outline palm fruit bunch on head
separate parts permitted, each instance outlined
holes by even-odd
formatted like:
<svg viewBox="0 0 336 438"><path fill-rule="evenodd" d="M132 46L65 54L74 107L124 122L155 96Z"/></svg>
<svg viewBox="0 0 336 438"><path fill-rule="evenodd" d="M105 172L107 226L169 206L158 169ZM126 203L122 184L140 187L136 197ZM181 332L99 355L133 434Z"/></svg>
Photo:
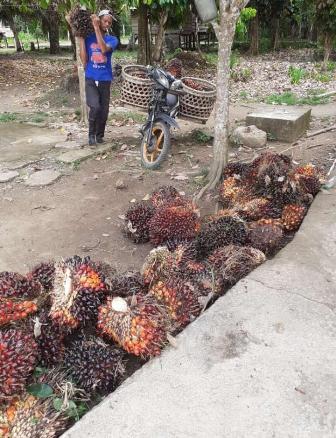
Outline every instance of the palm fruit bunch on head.
<svg viewBox="0 0 336 438"><path fill-rule="evenodd" d="M124 297L132 296L138 294L143 294L147 292L147 287L145 284L143 277L140 272L135 272L129 271L122 274L116 275L110 280L110 293L117 296Z"/></svg>
<svg viewBox="0 0 336 438"><path fill-rule="evenodd" d="M219 247L231 244L244 245L247 238L247 230L245 222L239 218L228 216L220 216L220 217L204 224L200 232L195 241L196 246L197 248L198 258L202 259L206 257L214 250Z"/></svg>
<svg viewBox="0 0 336 438"><path fill-rule="evenodd" d="M283 240L284 236L283 227L280 219L261 219L254 222L249 223L248 240L249 244L253 247L263 252L267 255L271 255L273 254L282 247Z"/></svg>
<svg viewBox="0 0 336 438"><path fill-rule="evenodd" d="M136 243L144 243L149 241L149 222L155 213L155 209L150 202L143 201L135 204L128 209L125 215L125 222L124 231L125 235L131 239Z"/></svg>
<svg viewBox="0 0 336 438"><path fill-rule="evenodd" d="M13 418L10 423L9 432L9 437L22 438L55 438L60 436L66 429L69 421L66 415L54 410L52 403L53 398L41 399L37 398L31 395L26 395L23 399L18 401L14 407L14 413Z"/></svg>
<svg viewBox="0 0 336 438"><path fill-rule="evenodd" d="M172 203L172 201L178 202L179 201L183 202L183 198L176 189L172 186L162 186L157 189L153 191L149 199L151 203L154 207L156 209Z"/></svg>
<svg viewBox="0 0 336 438"><path fill-rule="evenodd" d="M174 59L170 60L166 67L166 71L170 73L172 75L177 79L181 79L182 77L182 62L181 60L177 58L172 58Z"/></svg>
<svg viewBox="0 0 336 438"><path fill-rule="evenodd" d="M27 380L37 364L38 357L37 345L32 335L24 333L23 331L14 329L0 331L0 400L5 399L18 394L23 391Z"/></svg>
<svg viewBox="0 0 336 438"><path fill-rule="evenodd" d="M267 152L262 154L258 157L250 164L248 169L245 174L246 181L252 186L256 194L274 199L279 202L282 200L282 190L287 178L288 173L292 167L290 158L284 155L271 152Z"/></svg>
<svg viewBox="0 0 336 438"><path fill-rule="evenodd" d="M49 291L52 289L55 275L55 264L52 260L48 262L42 262L37 265L27 274L27 278L37 281L42 285L45 291Z"/></svg>
<svg viewBox="0 0 336 438"><path fill-rule="evenodd" d="M37 281L28 278L16 273L8 272L2 272L0 275L0 327L10 323L25 320L31 315L38 311L38 305L42 296L43 289L41 284Z"/></svg>
<svg viewBox="0 0 336 438"><path fill-rule="evenodd" d="M70 16L70 23L75 36L80 37L86 38L90 34L94 33L94 30L91 18L91 12L87 10L82 9L78 6L71 11Z"/></svg>
<svg viewBox="0 0 336 438"><path fill-rule="evenodd" d="M230 176L224 180L219 189L219 200L223 205L226 208L234 206L234 204L238 203L243 203L250 199L251 199L252 195L249 187L243 182L238 178L234 176Z"/></svg>
<svg viewBox="0 0 336 438"><path fill-rule="evenodd" d="M165 280L159 280L151 287L149 293L162 303L163 303L170 319L173 330L178 330L183 328L196 318L200 313L202 309L199 299L200 295L198 286L177 275Z"/></svg>
<svg viewBox="0 0 336 438"><path fill-rule="evenodd" d="M114 341L127 352L141 357L146 358L159 355L167 340L168 319L163 307L154 298L149 295L139 295L127 298L115 297L109 297L104 305L100 306L99 311L97 328L99 334Z"/></svg>
<svg viewBox="0 0 336 438"><path fill-rule="evenodd" d="M295 231L299 228L304 218L307 211L307 208L302 205L294 204L285 205L282 212L281 221L285 230L290 232Z"/></svg>
<svg viewBox="0 0 336 438"><path fill-rule="evenodd" d="M149 222L149 234L151 243L156 246L161 245L172 239L177 239L182 241L187 240L192 240L200 230L201 224L198 211L192 203L172 201L172 203L157 209L156 212Z"/></svg>
<svg viewBox="0 0 336 438"><path fill-rule="evenodd" d="M257 249L247 246L228 245L217 249L210 254L207 261L214 269L216 277L219 278L221 285L221 293L225 293L227 289L249 273L266 260L265 254Z"/></svg>
<svg viewBox="0 0 336 438"><path fill-rule="evenodd" d="M80 338L72 342L67 349L64 359L63 364L66 368L77 385L88 393L109 393L117 386L121 378L125 372L125 368L122 360L124 353L117 347L105 344L103 340L99 338L81 336Z"/></svg>
<svg viewBox="0 0 336 438"><path fill-rule="evenodd" d="M91 261L89 257L82 258L78 256L74 256L56 264L54 286L50 293L51 297L51 302L50 317L54 322L65 330L70 331L75 328L82 326L91 321L96 319L98 308L109 289L103 273L96 264Z"/></svg>

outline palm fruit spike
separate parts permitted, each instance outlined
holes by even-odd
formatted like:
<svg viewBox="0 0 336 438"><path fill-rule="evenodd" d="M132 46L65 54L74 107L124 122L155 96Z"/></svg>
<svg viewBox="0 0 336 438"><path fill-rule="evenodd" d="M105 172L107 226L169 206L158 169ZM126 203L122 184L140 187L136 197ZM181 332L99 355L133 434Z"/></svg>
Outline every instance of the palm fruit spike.
<svg viewBox="0 0 336 438"><path fill-rule="evenodd" d="M185 281L185 279L176 276L167 280L159 281L151 287L149 293L165 305L168 315L172 322L172 327L179 329L183 328L199 315L202 309L199 299L199 291L197 287L190 282Z"/></svg>
<svg viewBox="0 0 336 438"><path fill-rule="evenodd" d="M25 298L35 298L39 296L42 291L41 285L39 282L21 275L17 273L11 272L0 272L0 298L10 298L14 297Z"/></svg>
<svg viewBox="0 0 336 438"><path fill-rule="evenodd" d="M198 251L198 258L206 258L212 251L219 247L231 244L243 245L246 241L247 237L247 230L245 222L241 219L229 216L224 216L205 224L196 239L196 243Z"/></svg>
<svg viewBox="0 0 336 438"><path fill-rule="evenodd" d="M125 368L122 360L123 356L123 352L114 346L105 344L102 339L92 337L78 340L73 342L67 349L63 364L68 369L70 374L79 387L90 393L97 391L107 393L112 391L120 381L120 379L125 372Z"/></svg>
<svg viewBox="0 0 336 438"><path fill-rule="evenodd" d="M124 231L127 237L131 238L135 243L144 243L149 241L149 221L154 216L155 210L151 203L147 202L139 202L129 208L125 215L125 224Z"/></svg>
<svg viewBox="0 0 336 438"><path fill-rule="evenodd" d="M157 210L149 223L149 228L150 240L155 246L160 245L173 238L184 240L191 240L196 236L200 229L200 219L197 211L194 207L188 206L171 206L169 205Z"/></svg>
<svg viewBox="0 0 336 438"><path fill-rule="evenodd" d="M45 290L48 291L52 290L54 280L55 272L55 263L51 261L49 262L42 262L35 266L27 275L28 278L31 278L35 280L40 282Z"/></svg>
<svg viewBox="0 0 336 438"><path fill-rule="evenodd" d="M81 9L78 5L71 11L70 16L70 20L71 26L74 32L75 36L80 37L86 38L89 34L94 34L94 29L92 23L91 15L90 11Z"/></svg>
<svg viewBox="0 0 336 438"><path fill-rule="evenodd" d="M113 340L126 351L137 356L148 357L159 355L167 340L167 317L162 306L152 297L148 295L146 296L140 296L124 299L120 297L108 298L107 303L99 308L98 325L97 324L98 332Z"/></svg>
<svg viewBox="0 0 336 438"><path fill-rule="evenodd" d="M96 318L98 308L104 295L108 289L104 276L97 268L97 267L88 257L83 259L77 256L71 258L56 264L54 286L51 292L51 306L50 315L54 322L63 327L69 330L86 324L87 322Z"/></svg>
<svg viewBox="0 0 336 438"><path fill-rule="evenodd" d="M154 207L156 209L165 206L163 205L170 204L172 200L173 201L177 200L182 199L182 198L178 191L172 186L162 186L152 192L150 199L150 201Z"/></svg>
<svg viewBox="0 0 336 438"><path fill-rule="evenodd" d="M68 424L68 419L65 413L54 411L52 398L43 399L39 399L30 395L26 395L23 399L18 402L16 407L14 417L10 425L10 437L21 438L55 438L61 435L65 431Z"/></svg>
<svg viewBox="0 0 336 438"><path fill-rule="evenodd" d="M289 204L284 207L282 214L281 220L284 227L287 231L293 231L297 230L300 226L303 220L306 213L306 209L304 206L298 205Z"/></svg>
<svg viewBox="0 0 336 438"><path fill-rule="evenodd" d="M219 200L225 208L233 207L235 203L240 202L245 202L252 197L251 192L247 185L235 177L230 177L225 179L222 184L219 190Z"/></svg>
<svg viewBox="0 0 336 438"><path fill-rule="evenodd" d="M255 248L244 246L229 245L215 250L209 256L207 260L208 262L213 268L216 273L220 278L222 286L221 292L224 293L230 287L266 260L264 253Z"/></svg>
<svg viewBox="0 0 336 438"><path fill-rule="evenodd" d="M0 331L0 399L15 395L21 392L24 388L27 379L37 363L37 345L32 336L27 334L20 330L10 329L11 330Z"/></svg>
<svg viewBox="0 0 336 438"><path fill-rule="evenodd" d="M124 273L120 275L117 275L112 278L110 282L110 292L112 295L116 295L121 297L125 297L147 292L147 288L145 284L144 280L140 272L134 272L130 271Z"/></svg>
<svg viewBox="0 0 336 438"><path fill-rule="evenodd" d="M0 299L0 327L10 323L16 322L17 321L26 319L28 316L37 312L38 308L37 304L33 301L22 300L12 299Z"/></svg>
<svg viewBox="0 0 336 438"><path fill-rule="evenodd" d="M251 222L249 225L248 241L251 246L263 252L267 255L270 255L281 248L284 236L282 225L280 220L268 219L262 219L255 222Z"/></svg>

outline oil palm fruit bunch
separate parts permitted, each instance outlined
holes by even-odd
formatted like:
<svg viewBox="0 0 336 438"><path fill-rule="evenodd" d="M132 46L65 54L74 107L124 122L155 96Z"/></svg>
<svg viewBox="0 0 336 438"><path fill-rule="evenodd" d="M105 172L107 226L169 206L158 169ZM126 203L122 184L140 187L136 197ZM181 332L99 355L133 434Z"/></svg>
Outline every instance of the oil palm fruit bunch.
<svg viewBox="0 0 336 438"><path fill-rule="evenodd" d="M83 325L96 318L98 308L102 301L108 289L104 274L100 272L98 266L93 263L89 257L83 258L75 256L56 264L54 286L51 292L51 306L50 315L53 321L58 325L69 331Z"/></svg>
<svg viewBox="0 0 336 438"><path fill-rule="evenodd" d="M52 398L42 399L37 398L31 395L27 395L15 405L15 410L14 417L10 425L9 436L14 438L55 438L61 435L66 429L68 423L68 419L64 412L59 412L54 410L53 405Z"/></svg>
<svg viewBox="0 0 336 438"><path fill-rule="evenodd" d="M199 299L199 290L195 284L193 284L180 277L176 276L165 280L156 282L150 289L149 293L157 299L158 301L163 303L166 309L172 325L176 329L181 329L187 325L199 315L202 309Z"/></svg>
<svg viewBox="0 0 336 438"><path fill-rule="evenodd" d="M112 391L118 384L121 378L125 372L125 368L123 362L123 352L115 346L105 344L102 339L93 337L83 337L80 339L76 340L67 348L63 364L69 372L76 384L88 393L100 392L107 393Z"/></svg>
<svg viewBox="0 0 336 438"><path fill-rule="evenodd" d="M138 296L130 298L112 297L107 298L107 302L99 308L98 322L97 327L99 333L114 341L127 352L139 356L146 358L159 355L163 347L167 341L167 333L168 323L167 316L163 308L154 298L149 295Z"/></svg>
<svg viewBox="0 0 336 438"><path fill-rule="evenodd" d="M48 262L42 262L37 265L27 274L27 278L32 279L41 283L45 291L49 291L52 289L55 275L55 264L52 260Z"/></svg>
<svg viewBox="0 0 336 438"><path fill-rule="evenodd" d="M224 167L223 172L223 176L224 180L228 178L233 177L241 179L243 178L244 174L248 168L248 164L237 162L231 162L233 163L229 163Z"/></svg>
<svg viewBox="0 0 336 438"><path fill-rule="evenodd" d="M90 34L94 33L94 29L92 24L91 15L91 11L82 9L78 6L71 11L70 16L70 23L75 36L80 37L86 38Z"/></svg>
<svg viewBox="0 0 336 438"><path fill-rule="evenodd" d="M166 70L167 71L177 79L181 79L182 77L182 62L181 60L177 58L172 58L167 65Z"/></svg>
<svg viewBox="0 0 336 438"><path fill-rule="evenodd" d="M110 284L110 293L117 296L124 297L132 296L136 294L143 294L147 292L147 287L145 284L143 277L140 272L135 272L129 271L122 274L116 275L111 279Z"/></svg>
<svg viewBox="0 0 336 438"><path fill-rule="evenodd" d="M257 198L253 198L245 203L235 205L234 209L240 217L248 221L255 221L264 218L272 218L281 217L281 208L277 208L272 201L266 198L261 197Z"/></svg>
<svg viewBox="0 0 336 438"><path fill-rule="evenodd" d="M52 320L44 310L34 320L33 331L38 348L39 358L39 362L44 366L50 368L60 363L64 357L65 349L65 342L64 344L65 335L59 326L54 324Z"/></svg>
<svg viewBox="0 0 336 438"><path fill-rule="evenodd" d="M250 245L255 248L263 252L267 255L271 255L272 254L281 248L284 236L281 220L273 219L260 219L260 220L253 222L249 224L248 240Z"/></svg>
<svg viewBox="0 0 336 438"><path fill-rule="evenodd" d="M198 256L201 259L206 257L214 250L219 247L231 244L241 245L245 244L247 237L247 230L245 222L239 218L228 216L223 216L208 223L204 224L199 234L196 239L196 244Z"/></svg>
<svg viewBox="0 0 336 438"><path fill-rule="evenodd" d="M221 286L221 293L225 293L227 289L249 273L266 260L265 254L257 249L247 246L228 245L217 249L210 254L207 260L208 262L213 268L216 274L216 276L220 278Z"/></svg>
<svg viewBox="0 0 336 438"><path fill-rule="evenodd" d="M40 282L14 272L0 272L0 298L37 298L42 292L42 287Z"/></svg>
<svg viewBox="0 0 336 438"><path fill-rule="evenodd" d="M141 270L145 284L150 285L160 279L165 278L172 274L176 266L175 263L175 259L173 254L166 246L163 246L152 249L147 256L145 260Z"/></svg>
<svg viewBox="0 0 336 438"><path fill-rule="evenodd" d="M300 226L303 220L307 210L306 207L302 206L303 205L287 204L283 209L282 214L281 221L284 227L287 231L296 231Z"/></svg>
<svg viewBox="0 0 336 438"><path fill-rule="evenodd" d="M267 152L262 154L258 157L249 165L249 169L246 173L246 179L253 187L256 193L263 196L275 198L281 196L282 188L288 173L291 169L291 162L290 158L284 155L271 152Z"/></svg>
<svg viewBox="0 0 336 438"><path fill-rule="evenodd" d="M241 180L233 176L225 179L221 185L219 191L219 200L225 208L232 207L235 203L240 202L244 202L252 197L250 190Z"/></svg>
<svg viewBox="0 0 336 438"><path fill-rule="evenodd" d="M191 240L196 236L200 229L200 220L198 212L194 206L189 204L183 205L168 205L156 210L156 212L149 222L149 234L151 243L156 246L160 245L173 238L183 240Z"/></svg>
<svg viewBox="0 0 336 438"><path fill-rule="evenodd" d="M160 208L166 205L171 203L173 201L177 202L178 200L182 201L182 197L177 190L172 186L167 185L169 186L162 186L152 192L150 199L151 204L153 205L155 209Z"/></svg>
<svg viewBox="0 0 336 438"><path fill-rule="evenodd" d="M27 379L37 364L38 355L36 343L32 335L24 333L23 331L14 329L0 331L0 400L16 395L23 391Z"/></svg>
<svg viewBox="0 0 336 438"><path fill-rule="evenodd" d="M150 202L143 201L135 204L128 209L125 215L125 224L124 229L125 235L131 239L136 243L144 243L149 241L149 222L155 213L155 209Z"/></svg>

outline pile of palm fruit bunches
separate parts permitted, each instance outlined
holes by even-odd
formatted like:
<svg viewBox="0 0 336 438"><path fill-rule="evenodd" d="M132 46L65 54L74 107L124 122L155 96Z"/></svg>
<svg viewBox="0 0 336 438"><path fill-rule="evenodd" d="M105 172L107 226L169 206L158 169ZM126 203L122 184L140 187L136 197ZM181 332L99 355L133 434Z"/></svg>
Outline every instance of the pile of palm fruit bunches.
<svg viewBox="0 0 336 438"><path fill-rule="evenodd" d="M222 208L217 214L202 219L192 201L170 186L161 187L152 193L149 200L133 204L125 214L124 233L136 243L151 241L154 247L145 260L142 271L118 274L108 265L77 256L56 262L42 262L25 275L9 272L0 272L0 437L57 437L70 425L69 411L74 400L92 399L106 395L115 389L125 377L125 368L129 359L137 355L143 361L160 354L163 347L180 331L197 317L204 309L233 285L285 245L299 227L314 197L318 192L323 181L323 174L313 164L295 168L287 156L266 152L249 164L231 163L224 169L224 178L219 190L219 198Z"/></svg>

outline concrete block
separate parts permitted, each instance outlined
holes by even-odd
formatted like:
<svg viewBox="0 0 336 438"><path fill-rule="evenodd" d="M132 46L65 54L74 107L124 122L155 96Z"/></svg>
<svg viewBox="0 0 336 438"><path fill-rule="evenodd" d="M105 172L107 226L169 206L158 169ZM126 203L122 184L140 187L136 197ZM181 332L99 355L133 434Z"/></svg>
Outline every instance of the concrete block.
<svg viewBox="0 0 336 438"><path fill-rule="evenodd" d="M252 113L247 115L246 120L246 125L254 125L261 130L265 131L275 139L278 140L288 142L292 142L296 140L305 133L309 126L311 115L311 108L310 110L294 108L277 108L273 110L266 110Z"/></svg>

